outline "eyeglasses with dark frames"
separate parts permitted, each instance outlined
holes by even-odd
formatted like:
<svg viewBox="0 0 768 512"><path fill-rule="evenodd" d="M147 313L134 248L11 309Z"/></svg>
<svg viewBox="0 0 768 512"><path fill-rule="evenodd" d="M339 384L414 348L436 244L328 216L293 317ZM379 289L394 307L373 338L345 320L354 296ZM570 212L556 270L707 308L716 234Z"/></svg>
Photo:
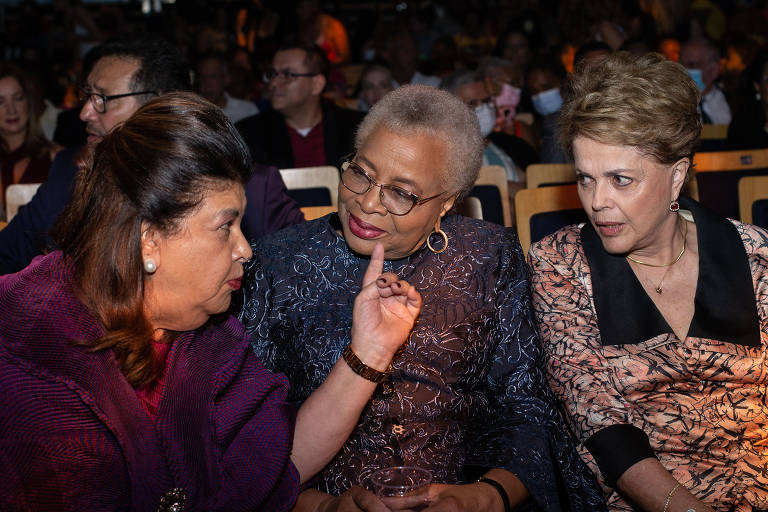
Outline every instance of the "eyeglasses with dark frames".
<svg viewBox="0 0 768 512"><path fill-rule="evenodd" d="M157 94L157 91L142 91L126 93L114 95L107 95L89 90L84 87L78 87L78 97L80 101L84 103L86 100L90 100L92 106L97 113L106 113L107 107L107 102L113 100L126 97L148 94Z"/></svg>
<svg viewBox="0 0 768 512"><path fill-rule="evenodd" d="M292 81L298 78L303 77L310 77L315 76L321 74L317 72L307 72L303 73L295 72L288 70L279 70L271 69L265 72L264 72L262 77L264 82L269 82L279 77L286 81Z"/></svg>
<svg viewBox="0 0 768 512"><path fill-rule="evenodd" d="M381 203L388 212L397 216L407 215L415 206L423 204L444 194L442 193L424 198L420 198L414 194L397 186L379 183L375 180L349 156L342 161L341 168L341 181L345 188L356 194L365 194L373 187L380 187L379 196Z"/></svg>

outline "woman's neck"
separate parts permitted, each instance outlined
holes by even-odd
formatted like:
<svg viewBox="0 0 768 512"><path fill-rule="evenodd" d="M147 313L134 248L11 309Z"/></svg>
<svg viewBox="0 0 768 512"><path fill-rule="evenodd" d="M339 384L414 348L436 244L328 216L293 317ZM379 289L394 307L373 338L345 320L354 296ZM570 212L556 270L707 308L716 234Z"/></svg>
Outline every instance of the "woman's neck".
<svg viewBox="0 0 768 512"><path fill-rule="evenodd" d="M8 148L9 152L12 152L20 148L23 144L25 140L25 133L21 133L17 134L7 134L2 136Z"/></svg>
<svg viewBox="0 0 768 512"><path fill-rule="evenodd" d="M658 229L659 235L656 242L641 250L634 251L628 254L628 258L642 261L647 264L654 265L665 265L669 263L679 256L685 243L685 237L681 223L685 221L676 213L670 216L669 220L665 222L663 226Z"/></svg>

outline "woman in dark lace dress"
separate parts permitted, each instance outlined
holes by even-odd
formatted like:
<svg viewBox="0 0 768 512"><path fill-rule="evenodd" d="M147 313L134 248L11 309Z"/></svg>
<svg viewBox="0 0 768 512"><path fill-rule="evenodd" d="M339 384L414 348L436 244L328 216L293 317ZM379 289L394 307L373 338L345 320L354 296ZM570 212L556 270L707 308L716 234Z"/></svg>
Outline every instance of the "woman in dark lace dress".
<svg viewBox="0 0 768 512"><path fill-rule="evenodd" d="M480 168L483 146L476 117L457 97L425 86L406 86L388 94L373 107L359 128L355 152L342 165L338 213L281 231L254 244L254 257L244 279L245 303L240 316L252 336L254 349L269 368L286 374L291 382L290 399L301 403L320 385L349 342L353 301L373 246L380 242L385 248L385 269L410 282L423 296L423 309L407 343L387 370L376 373L385 378L344 447L319 477L318 486L301 494L296 510L387 510L367 489L371 473L379 468L398 465L420 466L434 473L427 511L451 504L464 511L505 510L525 502L536 510L604 510L595 479L580 460L560 420L543 373L542 353L533 324L523 257L514 231L489 223L448 214L456 200L471 188Z"/></svg>

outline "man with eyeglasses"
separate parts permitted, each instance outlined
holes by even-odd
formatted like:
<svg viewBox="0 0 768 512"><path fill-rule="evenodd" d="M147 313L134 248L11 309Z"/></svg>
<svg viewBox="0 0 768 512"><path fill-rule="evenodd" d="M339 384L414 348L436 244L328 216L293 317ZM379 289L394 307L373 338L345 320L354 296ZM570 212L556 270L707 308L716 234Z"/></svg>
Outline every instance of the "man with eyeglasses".
<svg viewBox="0 0 768 512"><path fill-rule="evenodd" d="M296 44L281 47L274 55L271 69L263 77L268 84L273 109L242 120L236 125L250 149L253 157L257 162L282 168L308 167L322 165L337 165L341 158L352 151L354 133L363 116L360 112L344 109L322 100L322 95L327 79L328 63L321 49L315 45Z"/></svg>
<svg viewBox="0 0 768 512"><path fill-rule="evenodd" d="M92 64L85 83L78 89L82 105L79 118L86 123L87 145L96 144L113 129L127 119L147 101L163 93L190 89L190 76L189 69L180 51L164 40L151 36L113 39L95 48L85 59ZM48 234L67 204L71 200L80 148L69 148L58 153L50 169L48 181L42 184L33 198L0 233L0 275L19 271L25 267L33 258L52 246ZM285 187L277 169L256 166L253 177L246 187L248 205L243 220L243 230L250 240L304 220L298 205L285 194Z"/></svg>

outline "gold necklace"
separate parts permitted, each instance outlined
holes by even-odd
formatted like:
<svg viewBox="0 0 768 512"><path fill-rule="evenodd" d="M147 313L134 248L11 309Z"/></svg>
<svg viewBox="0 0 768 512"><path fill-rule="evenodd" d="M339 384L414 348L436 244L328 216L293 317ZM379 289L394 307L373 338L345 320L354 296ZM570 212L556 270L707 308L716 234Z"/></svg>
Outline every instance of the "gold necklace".
<svg viewBox="0 0 768 512"><path fill-rule="evenodd" d="M678 255L672 262L664 264L654 264L641 261L634 258L628 255L625 257L629 260L633 262L641 265L659 268L672 266L680 260L684 254L686 249L686 244L687 225L686 225L685 234L680 226L679 226L681 234L683 235L683 246L681 251Z"/></svg>
<svg viewBox="0 0 768 512"><path fill-rule="evenodd" d="M680 260L685 253L687 242L687 222L683 219L680 221L685 225L685 230L678 224L682 237L683 235L683 246L681 251L675 259L674 261L666 264L653 264L637 260L628 255L625 257L629 260L635 263L642 265L659 268L664 267L668 267L658 284L655 286L655 290L658 294L662 294L662 286L665 279L672 266Z"/></svg>

